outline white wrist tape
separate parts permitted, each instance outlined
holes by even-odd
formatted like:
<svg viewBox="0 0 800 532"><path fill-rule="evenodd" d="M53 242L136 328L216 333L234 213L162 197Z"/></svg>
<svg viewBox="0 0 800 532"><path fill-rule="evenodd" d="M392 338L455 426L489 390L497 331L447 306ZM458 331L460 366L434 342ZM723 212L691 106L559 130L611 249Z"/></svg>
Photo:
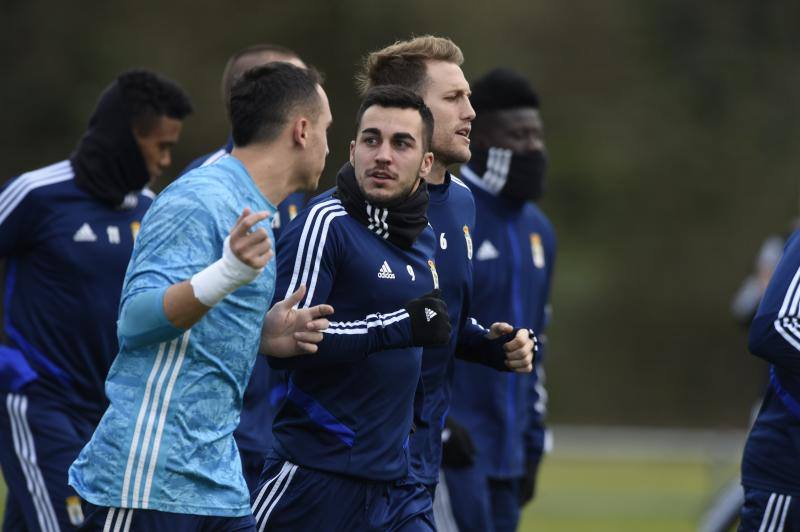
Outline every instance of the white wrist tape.
<svg viewBox="0 0 800 532"><path fill-rule="evenodd" d="M226 296L242 286L256 279L263 269L255 269L242 262L235 256L230 247L230 237L225 238L222 258L196 274L190 280L195 297L206 306L212 307L221 301Z"/></svg>

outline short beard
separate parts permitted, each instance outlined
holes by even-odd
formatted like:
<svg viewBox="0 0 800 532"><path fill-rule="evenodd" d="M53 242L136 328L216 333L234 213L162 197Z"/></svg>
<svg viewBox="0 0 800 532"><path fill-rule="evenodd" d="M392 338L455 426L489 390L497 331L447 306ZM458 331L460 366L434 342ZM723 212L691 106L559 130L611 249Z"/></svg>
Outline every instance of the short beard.
<svg viewBox="0 0 800 532"><path fill-rule="evenodd" d="M415 190L415 186L419 183L420 178L418 176L408 189L400 191L396 196L388 199L377 198L373 198L362 189L362 192L369 203L377 207L386 208L390 209L402 203L411 195L413 190Z"/></svg>
<svg viewBox="0 0 800 532"><path fill-rule="evenodd" d="M434 154L434 161L440 163L446 168L454 165L467 163L471 157L471 152L467 151L466 155L462 155L454 150L450 150L440 151L432 146L431 150Z"/></svg>

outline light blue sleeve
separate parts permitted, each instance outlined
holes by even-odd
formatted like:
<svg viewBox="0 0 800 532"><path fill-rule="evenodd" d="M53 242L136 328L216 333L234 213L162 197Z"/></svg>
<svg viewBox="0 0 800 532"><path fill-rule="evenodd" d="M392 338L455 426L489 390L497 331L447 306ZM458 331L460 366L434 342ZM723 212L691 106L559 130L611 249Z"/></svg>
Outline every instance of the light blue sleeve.
<svg viewBox="0 0 800 532"><path fill-rule="evenodd" d="M161 290L171 285L187 280L220 258L224 239L236 221L237 216L235 204L223 187L206 182L194 183L190 187L177 182L160 194L144 218L135 244L124 282L120 309L124 309L133 296L156 289Z"/></svg>
<svg viewBox="0 0 800 532"><path fill-rule="evenodd" d="M120 342L124 345L135 349L147 345L156 344L174 339L185 331L174 326L168 319L164 311L163 298L169 286L160 289L156 289L140 292L129 298L121 310L118 322L118 331Z"/></svg>

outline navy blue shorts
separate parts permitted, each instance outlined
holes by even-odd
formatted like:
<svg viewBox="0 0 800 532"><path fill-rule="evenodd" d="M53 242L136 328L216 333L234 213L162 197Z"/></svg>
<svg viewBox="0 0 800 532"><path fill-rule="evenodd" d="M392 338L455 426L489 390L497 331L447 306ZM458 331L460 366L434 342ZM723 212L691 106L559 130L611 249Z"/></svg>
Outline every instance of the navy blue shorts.
<svg viewBox="0 0 800 532"><path fill-rule="evenodd" d="M761 531L780 532L800 532L800 514L795 497L785 494L777 493L745 486L745 501L740 514L739 532L757 532Z"/></svg>
<svg viewBox="0 0 800 532"><path fill-rule="evenodd" d="M83 520L80 500L72 488L68 486L67 471L93 433L96 424L70 410L65 404L43 396L37 392L36 384L32 383L18 393L0 393L0 464L8 490L3 527L6 531L24 530L49 532L74 530Z"/></svg>
<svg viewBox="0 0 800 532"><path fill-rule="evenodd" d="M434 532L431 495L424 485L418 483L369 481L301 467L286 461L269 458L266 464L257 488L251 495L253 513L259 532L270 531L373 531Z"/></svg>
<svg viewBox="0 0 800 532"><path fill-rule="evenodd" d="M172 513L153 510L127 509L104 507L99 507L84 501L83 504L85 515L84 525L80 528L80 532L90 532L113 531L121 532L144 531L191 532L251 532L255 530L255 524L252 515L237 517L205 516Z"/></svg>

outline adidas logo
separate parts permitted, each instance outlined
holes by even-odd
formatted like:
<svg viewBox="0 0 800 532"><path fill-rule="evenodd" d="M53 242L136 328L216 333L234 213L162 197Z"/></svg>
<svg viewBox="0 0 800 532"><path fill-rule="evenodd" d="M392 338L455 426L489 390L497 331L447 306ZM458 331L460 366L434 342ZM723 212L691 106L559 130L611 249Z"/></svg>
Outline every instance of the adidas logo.
<svg viewBox="0 0 800 532"><path fill-rule="evenodd" d="M73 241L78 242L93 242L97 240L97 236L93 231L88 223L84 223L76 232L73 237Z"/></svg>
<svg viewBox="0 0 800 532"><path fill-rule="evenodd" d="M378 278L387 279L395 279L395 275L392 271L387 262L388 261L384 261L378 273Z"/></svg>
<svg viewBox="0 0 800 532"><path fill-rule="evenodd" d="M476 255L476 259L481 261L495 259L499 257L499 252L489 240L484 240L478 249Z"/></svg>
<svg viewBox="0 0 800 532"><path fill-rule="evenodd" d="M425 310L426 321L429 322L438 314L436 312L426 307L424 310Z"/></svg>

